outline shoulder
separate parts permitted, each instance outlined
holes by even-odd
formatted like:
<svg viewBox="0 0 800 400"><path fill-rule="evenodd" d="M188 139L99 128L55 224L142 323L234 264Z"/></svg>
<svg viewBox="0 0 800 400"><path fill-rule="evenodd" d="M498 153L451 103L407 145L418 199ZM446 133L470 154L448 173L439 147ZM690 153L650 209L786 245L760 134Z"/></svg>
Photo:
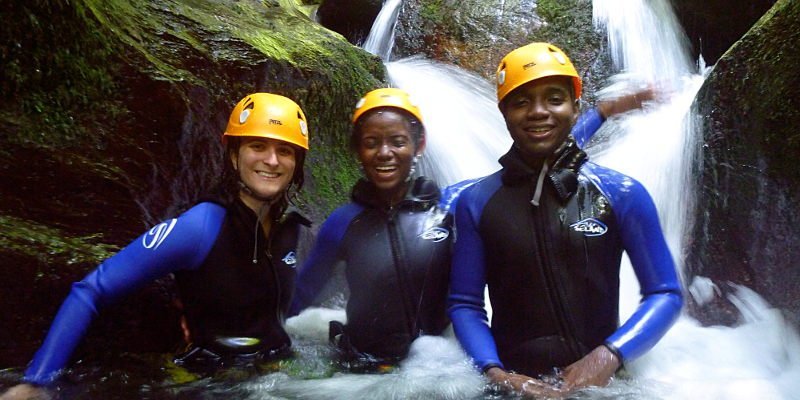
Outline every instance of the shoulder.
<svg viewBox="0 0 800 400"><path fill-rule="evenodd" d="M192 207L174 219L169 221L165 221L164 223L168 223L175 220L185 225L192 225L196 228L212 227L221 224L227 213L227 209L219 203L213 202L201 202Z"/></svg>
<svg viewBox="0 0 800 400"><path fill-rule="evenodd" d="M652 203L652 200L647 190L639 181L632 177L612 169L595 164L591 162L587 162L582 167L580 171L581 177L589 180L604 194L614 208L618 210L625 210L632 206L640 204L643 202Z"/></svg>
<svg viewBox="0 0 800 400"><path fill-rule="evenodd" d="M320 229L320 235L333 235L338 237L342 236L354 218L364 210L364 206L354 202L351 202L339 207L333 211L323 223Z"/></svg>
<svg viewBox="0 0 800 400"><path fill-rule="evenodd" d="M142 236L142 245L146 248L157 248L168 236L172 238L171 242L180 247L194 248L197 244L213 241L217 236L220 230L227 212L226 208L217 203L209 202L200 202L175 218L163 221L150 229Z"/></svg>
<svg viewBox="0 0 800 400"><path fill-rule="evenodd" d="M459 209L465 206L472 208L482 209L492 196L502 185L502 169L490 175L475 180L468 184L462 185L461 189L457 197L457 204Z"/></svg>

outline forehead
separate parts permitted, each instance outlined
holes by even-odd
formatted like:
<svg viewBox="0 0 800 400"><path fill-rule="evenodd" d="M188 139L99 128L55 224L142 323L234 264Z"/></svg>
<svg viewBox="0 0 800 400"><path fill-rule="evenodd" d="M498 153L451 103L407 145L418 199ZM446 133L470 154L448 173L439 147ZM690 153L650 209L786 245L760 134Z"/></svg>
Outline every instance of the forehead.
<svg viewBox="0 0 800 400"><path fill-rule="evenodd" d="M261 143L269 145L290 145L289 143L284 141L272 138L252 136L241 136L241 144L257 143Z"/></svg>
<svg viewBox="0 0 800 400"><path fill-rule="evenodd" d="M512 91L509 95L514 96L540 94L555 92L563 92L572 96L572 83L570 77L560 76L550 76L528 82Z"/></svg>
<svg viewBox="0 0 800 400"><path fill-rule="evenodd" d="M395 133L410 135L411 123L409 119L404 113L387 108L376 110L365 116L361 126L362 133L373 133L388 131Z"/></svg>

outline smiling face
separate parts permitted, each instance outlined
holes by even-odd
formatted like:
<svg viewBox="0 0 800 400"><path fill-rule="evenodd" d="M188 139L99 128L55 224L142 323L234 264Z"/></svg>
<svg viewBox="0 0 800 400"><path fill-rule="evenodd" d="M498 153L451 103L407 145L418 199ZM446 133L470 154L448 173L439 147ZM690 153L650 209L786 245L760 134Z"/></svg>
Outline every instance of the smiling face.
<svg viewBox="0 0 800 400"><path fill-rule="evenodd" d="M415 155L420 154L424 147L424 141L420 139L419 144L415 145L412 135L410 122L403 113L389 109L385 109L368 115L359 124L360 133L356 148L358 158L365 172L367 179L375 185L384 201L391 205L395 204L401 200L405 194L412 164Z"/></svg>
<svg viewBox="0 0 800 400"><path fill-rule="evenodd" d="M578 114L576 105L570 90L571 82L568 78L561 76L551 76L532 81L514 90L505 97L500 107L515 146L520 150L525 161L532 166L537 167L563 143L569 134Z"/></svg>
<svg viewBox="0 0 800 400"><path fill-rule="evenodd" d="M231 153L231 161L233 166L238 172L240 179L250 191L244 190L240 191L240 199L253 210L258 210L268 199L272 199L284 192L288 187L292 179L296 165L296 151L294 147L286 142L273 139L257 137L243 137L237 152Z"/></svg>

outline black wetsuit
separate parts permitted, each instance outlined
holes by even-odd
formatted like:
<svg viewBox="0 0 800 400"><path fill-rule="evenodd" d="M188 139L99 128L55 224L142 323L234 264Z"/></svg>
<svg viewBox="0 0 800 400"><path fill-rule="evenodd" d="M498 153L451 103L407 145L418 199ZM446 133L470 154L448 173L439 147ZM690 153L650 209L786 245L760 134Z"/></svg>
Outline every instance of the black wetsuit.
<svg viewBox="0 0 800 400"><path fill-rule="evenodd" d="M218 354L224 351L218 345L233 344L238 350L270 353L288 347L289 339L282 327L282 316L290 297L297 257L298 233L309 222L295 213L286 213L282 219L273 223L271 238L266 238L254 212L238 201L226 207L214 202L199 203L178 217L155 226L104 262L81 281L74 284L53 322L46 338L25 373L25 382L45 384L53 380L66 364L99 310L158 278L172 273L176 274L192 337L196 348L211 348ZM244 341L215 342L225 337L250 338Z"/></svg>
<svg viewBox="0 0 800 400"><path fill-rule="evenodd" d="M481 369L498 366L533 376L567 366L600 345L606 345L625 362L643 354L661 338L678 316L682 305L681 289L673 261L662 234L654 205L647 191L632 178L585 161L585 154L569 139L546 176L527 166L515 148L501 158L502 170L472 184L461 192L456 212L458 234L451 278L450 313L456 334L464 348ZM623 326L618 328L619 280L620 259L623 251L627 251L640 283L643 299L637 311ZM493 314L490 328L483 302L485 284L488 284ZM542 191L537 196L537 181Z"/></svg>
<svg viewBox="0 0 800 400"><path fill-rule="evenodd" d="M352 193L353 202L337 209L323 224L308 259L299 272L292 312L296 313L310 305L331 276L335 266L342 261L345 266L345 274L350 293L346 308L347 324L343 332L353 350L374 357L389 360L402 358L407 354L410 343L420 334L439 335L449 323L445 308L452 238L452 216L438 208L439 190L433 182L421 177L413 181L405 199L395 206L387 209L379 203L375 186L364 179L356 184Z"/></svg>

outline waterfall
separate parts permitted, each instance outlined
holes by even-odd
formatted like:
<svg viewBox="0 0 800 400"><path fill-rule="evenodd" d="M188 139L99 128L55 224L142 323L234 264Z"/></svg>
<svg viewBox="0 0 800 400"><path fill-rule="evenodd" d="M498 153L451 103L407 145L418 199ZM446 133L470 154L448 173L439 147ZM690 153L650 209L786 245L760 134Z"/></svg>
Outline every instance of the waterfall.
<svg viewBox="0 0 800 400"><path fill-rule="evenodd" d="M593 161L636 178L649 190L657 206L665 236L678 266L682 269L685 241L694 204L694 189L689 168L699 148L691 105L704 79L705 67L691 62L685 37L667 0L593 0L594 24L607 31L612 59L619 73L611 79L612 84L598 93L598 98L612 97L650 83L671 94L665 102L650 104L643 109L610 119L586 149ZM609 387L586 390L579 398L598 399L617 398L640 399L800 399L800 337L781 314L748 288L740 287L731 299L741 311L741 325L734 327L704 327L686 314L648 354L626 365L627 378L615 380ZM476 75L451 66L416 57L388 62L400 1L387 0L366 43L387 43L386 47L369 47L371 52L383 57L392 84L409 92L421 109L427 131L427 146L419 169L442 186L491 173L500 168L497 160L512 143L498 109L493 84ZM480 398L481 377L465 365L470 364L449 333L444 339L416 340L410 355L395 373L379 376L341 376L309 382L287 381L271 376L255 383L253 389L305 398ZM626 256L623 261L620 314L623 319L632 313L639 301L638 286ZM313 310L287 321L292 336L300 336L324 322L313 316ZM713 296L713 283L700 277L688 288L691 293ZM324 341L324 329L318 331L316 340Z"/></svg>
<svg viewBox="0 0 800 400"><path fill-rule="evenodd" d="M362 47L365 50L380 57L385 61L389 60L394 43L394 32L402 0L385 0L384 4L375 21L365 42Z"/></svg>

